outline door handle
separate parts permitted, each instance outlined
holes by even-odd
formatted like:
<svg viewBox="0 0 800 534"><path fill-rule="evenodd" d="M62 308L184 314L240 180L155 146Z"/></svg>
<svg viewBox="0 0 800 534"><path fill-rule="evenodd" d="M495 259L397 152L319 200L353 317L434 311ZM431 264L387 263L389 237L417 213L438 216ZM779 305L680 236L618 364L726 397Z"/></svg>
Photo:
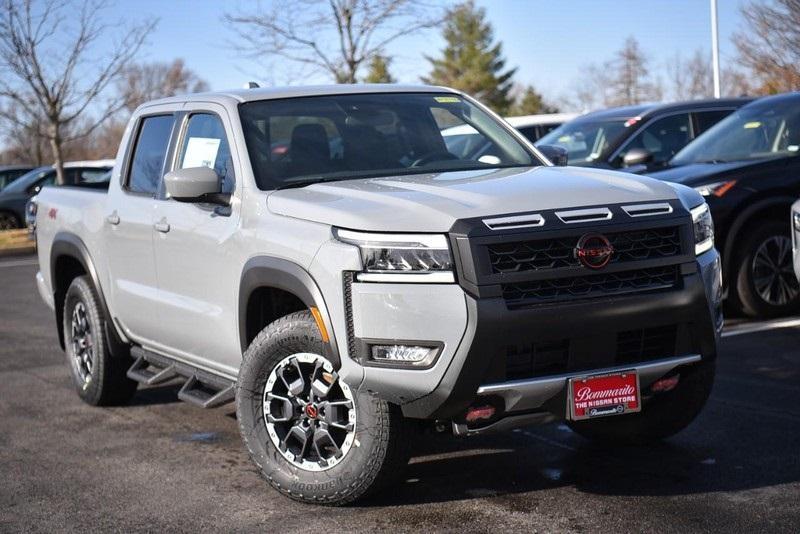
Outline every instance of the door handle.
<svg viewBox="0 0 800 534"><path fill-rule="evenodd" d="M120 222L120 218L116 210L106 217L106 220L109 224L114 225L118 225Z"/></svg>
<svg viewBox="0 0 800 534"><path fill-rule="evenodd" d="M155 230L162 233L166 233L170 231L170 226L167 222L166 219L162 219L162 220L154 224L154 226Z"/></svg>

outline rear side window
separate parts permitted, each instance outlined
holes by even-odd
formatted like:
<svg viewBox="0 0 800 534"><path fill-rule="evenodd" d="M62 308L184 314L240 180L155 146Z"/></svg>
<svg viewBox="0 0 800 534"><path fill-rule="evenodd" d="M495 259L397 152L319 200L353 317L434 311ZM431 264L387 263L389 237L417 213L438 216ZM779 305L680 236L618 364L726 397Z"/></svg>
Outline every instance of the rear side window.
<svg viewBox="0 0 800 534"><path fill-rule="evenodd" d="M697 135L701 134L713 126L718 122L729 115L734 110L727 109L725 110L720 110L706 111L695 113L696 119L697 119L698 129Z"/></svg>
<svg viewBox="0 0 800 534"><path fill-rule="evenodd" d="M155 194L163 174L164 162L175 117L169 115L147 117L142 120L132 158L126 187L129 191L138 193Z"/></svg>

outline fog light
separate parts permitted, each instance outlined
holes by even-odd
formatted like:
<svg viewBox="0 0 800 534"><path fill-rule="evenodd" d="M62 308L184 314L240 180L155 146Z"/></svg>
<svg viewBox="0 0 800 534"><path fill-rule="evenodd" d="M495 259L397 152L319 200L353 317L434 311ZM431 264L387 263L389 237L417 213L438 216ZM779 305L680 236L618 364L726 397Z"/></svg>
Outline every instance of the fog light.
<svg viewBox="0 0 800 534"><path fill-rule="evenodd" d="M371 359L375 362L390 364L408 365L418 367L425 367L430 365L435 359L439 351L437 347L414 346L404 345L373 345L371 348Z"/></svg>

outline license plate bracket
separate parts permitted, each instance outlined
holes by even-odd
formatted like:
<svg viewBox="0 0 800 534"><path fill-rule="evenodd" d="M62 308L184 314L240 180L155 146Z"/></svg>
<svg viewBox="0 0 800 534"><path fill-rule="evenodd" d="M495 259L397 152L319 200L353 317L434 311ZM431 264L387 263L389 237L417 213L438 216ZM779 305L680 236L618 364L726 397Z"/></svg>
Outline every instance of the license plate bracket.
<svg viewBox="0 0 800 534"><path fill-rule="evenodd" d="M641 411L641 400L638 374L633 370L570 378L568 382L568 402L570 420L580 420L627 414Z"/></svg>

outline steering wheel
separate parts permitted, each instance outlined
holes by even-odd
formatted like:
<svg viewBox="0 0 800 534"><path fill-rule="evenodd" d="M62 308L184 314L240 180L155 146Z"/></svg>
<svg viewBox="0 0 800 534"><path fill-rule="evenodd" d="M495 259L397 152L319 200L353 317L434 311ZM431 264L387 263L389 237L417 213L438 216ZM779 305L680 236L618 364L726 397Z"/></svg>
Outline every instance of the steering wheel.
<svg viewBox="0 0 800 534"><path fill-rule="evenodd" d="M410 167L417 167L431 163L437 161L456 160L460 158L447 151L440 150L436 150L427 153L423 155L412 163Z"/></svg>

